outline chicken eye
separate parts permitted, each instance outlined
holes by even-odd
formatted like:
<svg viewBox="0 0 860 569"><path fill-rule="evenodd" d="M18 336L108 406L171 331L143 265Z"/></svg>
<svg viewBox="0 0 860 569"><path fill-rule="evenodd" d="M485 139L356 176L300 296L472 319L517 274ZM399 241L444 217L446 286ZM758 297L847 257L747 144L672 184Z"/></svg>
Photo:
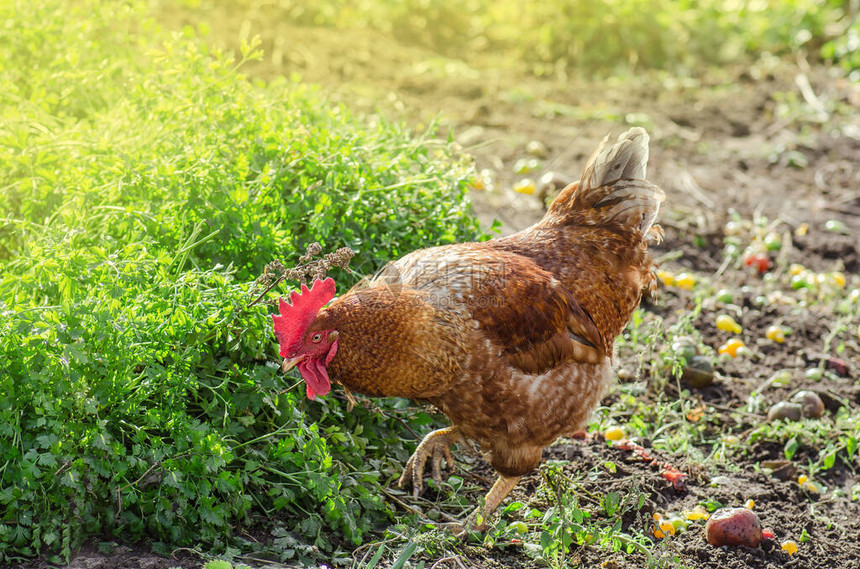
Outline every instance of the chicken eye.
<svg viewBox="0 0 860 569"><path fill-rule="evenodd" d="M319 333L316 333L312 338L312 342L317 343L321 341L322 337L323 336Z"/></svg>

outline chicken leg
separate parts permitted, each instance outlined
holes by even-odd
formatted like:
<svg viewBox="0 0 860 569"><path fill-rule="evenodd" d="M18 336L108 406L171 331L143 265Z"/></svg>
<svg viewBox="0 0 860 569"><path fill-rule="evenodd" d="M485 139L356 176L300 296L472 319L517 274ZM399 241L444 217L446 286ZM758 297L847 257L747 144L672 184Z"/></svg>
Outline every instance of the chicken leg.
<svg viewBox="0 0 860 569"><path fill-rule="evenodd" d="M510 477L500 475L493 486L485 497L483 505L479 505L462 523L458 522L447 523L442 525L456 537L463 537L471 531L483 532L486 528L488 519L504 499L514 488L522 477L518 476Z"/></svg>
<svg viewBox="0 0 860 569"><path fill-rule="evenodd" d="M398 481L398 486L402 487L407 479L411 479L413 490L413 495L416 499L423 488L423 475L426 462L431 456L432 476L437 482L441 482L441 461L444 456L448 468L453 468L454 462L450 450L451 445L462 441L462 435L456 425L434 431L426 435L406 464L402 474Z"/></svg>
<svg viewBox="0 0 860 569"><path fill-rule="evenodd" d="M489 517L514 488L522 477L520 476L508 477L500 474L498 478L486 496L483 505L478 507L465 521L465 526L480 531L485 529Z"/></svg>

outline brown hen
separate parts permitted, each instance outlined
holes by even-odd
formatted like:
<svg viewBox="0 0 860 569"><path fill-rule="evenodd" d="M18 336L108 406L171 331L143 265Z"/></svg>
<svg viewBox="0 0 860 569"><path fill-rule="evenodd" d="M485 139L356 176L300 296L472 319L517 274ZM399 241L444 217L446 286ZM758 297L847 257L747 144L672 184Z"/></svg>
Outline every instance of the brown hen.
<svg viewBox="0 0 860 569"><path fill-rule="evenodd" d="M281 315L272 316L285 369L298 365L311 399L329 392L331 379L366 395L407 397L434 403L450 420L453 426L428 433L408 462L399 483L411 481L416 497L421 490L425 463L430 457L433 477L439 479L442 457L452 466L449 446L465 437L478 441L499 477L469 524L481 526L522 476L538 467L543 449L558 437L581 429L610 384L613 343L639 303L643 290L654 286L654 265L645 244L663 237L660 227L654 224L664 192L645 180L649 137L642 128L632 128L612 143L606 138L586 165L580 181L563 189L539 224L508 237L418 250L388 265L376 276L330 302L336 293L333 280L316 281L312 288L293 293L291 303L281 302Z"/></svg>

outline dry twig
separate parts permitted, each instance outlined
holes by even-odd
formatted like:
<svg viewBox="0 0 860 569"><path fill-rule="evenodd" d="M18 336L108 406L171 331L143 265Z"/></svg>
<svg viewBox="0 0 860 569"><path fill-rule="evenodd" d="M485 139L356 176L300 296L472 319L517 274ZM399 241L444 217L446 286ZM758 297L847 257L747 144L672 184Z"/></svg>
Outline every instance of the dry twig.
<svg viewBox="0 0 860 569"><path fill-rule="evenodd" d="M333 253L324 254L322 258L313 259L323 251L319 243L315 242L307 245L305 253L300 257L299 262L295 267L287 269L281 261L275 260L267 264L262 275L258 277L251 291L252 296L257 295L248 304L249 308L260 302L265 296L270 291L283 281L288 279L299 281L302 285L306 285L309 279L324 279L331 268L336 267L347 269L350 261L355 254L351 248L347 247L340 248ZM262 288L262 292L257 292Z"/></svg>

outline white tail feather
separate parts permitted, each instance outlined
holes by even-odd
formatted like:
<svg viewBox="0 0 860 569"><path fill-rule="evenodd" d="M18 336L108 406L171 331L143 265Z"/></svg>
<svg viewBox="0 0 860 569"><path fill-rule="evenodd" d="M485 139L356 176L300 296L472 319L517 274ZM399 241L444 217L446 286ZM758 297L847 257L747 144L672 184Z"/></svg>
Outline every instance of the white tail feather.
<svg viewBox="0 0 860 569"><path fill-rule="evenodd" d="M648 147L649 137L645 130L637 127L631 129L619 136L616 142L611 143L607 135L586 165L579 183L570 185L559 194L551 205L543 224L568 224L597 226L611 224L636 233L647 240L659 239L662 230L654 224L665 195L660 188L645 180L649 151Z"/></svg>
<svg viewBox="0 0 860 569"><path fill-rule="evenodd" d="M606 185L620 179L645 179L649 154L649 137L646 131L639 127L630 129L619 136L617 142L610 144L608 136L604 138L596 152L589 161L584 170L580 184L581 188L594 188Z"/></svg>
<svg viewBox="0 0 860 569"><path fill-rule="evenodd" d="M607 223L619 224L639 233L644 238L655 237L649 234L659 212L660 203L665 199L665 194L660 188L645 180L647 169L649 135L641 128L632 128L618 137L616 143L610 143L607 135L584 169L577 197L580 208L600 211L596 217L588 216L586 223L602 224Z"/></svg>

